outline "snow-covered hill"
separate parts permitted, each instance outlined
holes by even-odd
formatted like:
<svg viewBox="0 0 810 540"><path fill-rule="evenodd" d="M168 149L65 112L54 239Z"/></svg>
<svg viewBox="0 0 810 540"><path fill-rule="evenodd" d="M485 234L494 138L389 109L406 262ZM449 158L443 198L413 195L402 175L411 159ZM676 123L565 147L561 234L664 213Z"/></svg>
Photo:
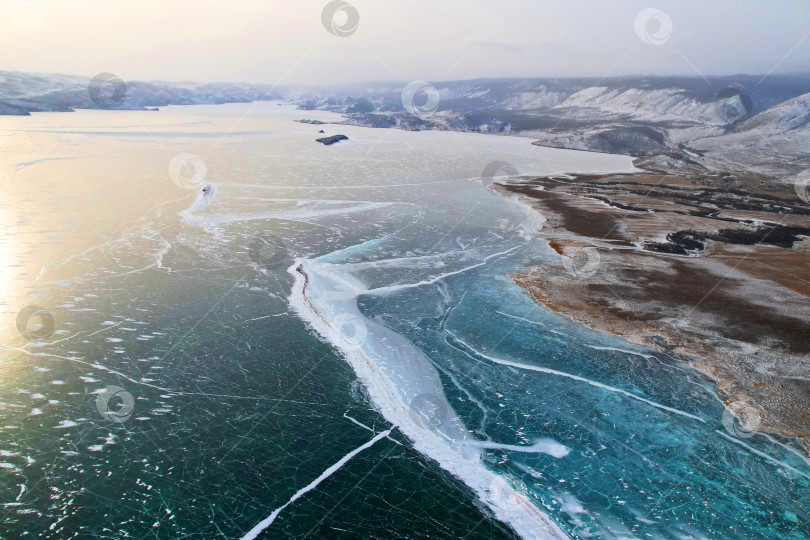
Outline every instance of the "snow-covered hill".
<svg viewBox="0 0 810 540"><path fill-rule="evenodd" d="M604 79L504 79L442 82L427 87L440 98L436 110L423 115L414 115L403 107L400 96L404 85L377 85L373 91L362 87L322 90L317 94L308 94L300 103L303 108L326 109L347 114L349 123L383 128L434 129L520 134L535 139L535 144L564 148L628 154L645 158L645 163L660 163L662 167L683 167L691 170L716 163L720 168L734 167L783 174L805 164L801 148L791 147L791 142L804 145L804 137L796 131L807 124L810 75L781 75L766 78L751 76L701 78L677 77L627 77ZM365 102L361 111L355 108L358 98ZM762 144L768 152L757 150Z"/></svg>
<svg viewBox="0 0 810 540"><path fill-rule="evenodd" d="M690 146L701 152L708 159L716 163L721 163L730 168L742 166L751 171L778 177L790 182L800 172L810 169L810 92L775 106L741 123L731 132L719 136L702 138L691 142Z"/></svg>
<svg viewBox="0 0 810 540"><path fill-rule="evenodd" d="M102 74L91 79L86 77L48 74L36 74L0 71L0 114L24 115L38 111L68 111L79 108L104 109L143 109L174 104L210 104L282 98L282 94L269 85L219 83L211 84L124 81L111 74Z"/></svg>
<svg viewBox="0 0 810 540"><path fill-rule="evenodd" d="M68 111L78 108L147 109L173 104L211 104L277 99L291 101L304 110L321 109L346 114L347 123L381 128L432 129L517 134L533 138L538 145L632 155L668 167L736 167L782 175L808 166L810 106L810 75L735 76L731 77L639 77L549 79L483 79L417 84L423 100L429 93L436 107L418 115L402 101L406 82L379 82L331 87L273 87L266 85L222 83L211 84L123 81L111 74L101 74L93 79L85 77L0 71L0 114L28 114L35 111Z"/></svg>
<svg viewBox="0 0 810 540"><path fill-rule="evenodd" d="M788 100L765 111L744 122L739 126L741 130L760 130L771 135L775 135L806 127L810 121L810 92L793 99Z"/></svg>

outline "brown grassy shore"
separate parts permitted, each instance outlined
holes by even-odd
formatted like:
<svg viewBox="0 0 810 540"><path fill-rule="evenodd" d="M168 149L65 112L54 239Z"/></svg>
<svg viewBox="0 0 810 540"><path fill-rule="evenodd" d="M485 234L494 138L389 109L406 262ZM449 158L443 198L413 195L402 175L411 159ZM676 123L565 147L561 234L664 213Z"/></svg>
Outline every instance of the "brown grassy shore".
<svg viewBox="0 0 810 540"><path fill-rule="evenodd" d="M792 186L746 175L681 175L644 173L628 175L561 176L516 180L496 187L501 193L529 203L547 219L543 232L550 246L560 257L560 263L534 268L513 279L547 307L595 329L623 336L634 343L681 356L716 382L728 406L739 414L750 429L797 438L810 454L810 207L797 196Z"/></svg>

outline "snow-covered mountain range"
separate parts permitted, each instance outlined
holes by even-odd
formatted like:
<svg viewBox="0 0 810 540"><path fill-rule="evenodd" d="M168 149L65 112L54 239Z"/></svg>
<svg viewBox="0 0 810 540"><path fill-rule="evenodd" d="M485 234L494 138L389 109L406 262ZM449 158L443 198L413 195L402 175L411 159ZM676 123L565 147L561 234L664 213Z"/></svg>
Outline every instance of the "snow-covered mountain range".
<svg viewBox="0 0 810 540"><path fill-rule="evenodd" d="M810 107L810 75L775 75L767 77L745 75L729 77L623 77L604 79L489 79L422 84L416 98L416 115L402 104L403 82L302 91L294 98L302 109L325 109L348 114L347 123L377 127L397 127L405 129L438 129L517 134L533 138L538 145L634 155L647 167L700 169L717 167L749 170L777 176L789 176L810 167L810 131L807 126Z"/></svg>
<svg viewBox="0 0 810 540"><path fill-rule="evenodd" d="M210 84L124 81L112 74L100 74L93 78L77 76L12 72L0 71L0 115L24 115L40 111L69 111L82 108L91 109L118 109L141 110L167 105L198 104L211 104L281 99L284 95L269 85L218 83Z"/></svg>
<svg viewBox="0 0 810 540"><path fill-rule="evenodd" d="M810 75L695 77L638 77L549 79L485 79L428 83L382 82L319 88L223 83L210 84L124 81L108 73L93 78L0 71L0 114L26 114L37 111L67 111L79 108L146 109L173 104L211 104L265 100L287 100L305 110L322 109L346 114L346 123L375 127L411 129L433 129L515 134L533 138L538 145L634 155L650 168L732 168L783 177L810 168Z"/></svg>

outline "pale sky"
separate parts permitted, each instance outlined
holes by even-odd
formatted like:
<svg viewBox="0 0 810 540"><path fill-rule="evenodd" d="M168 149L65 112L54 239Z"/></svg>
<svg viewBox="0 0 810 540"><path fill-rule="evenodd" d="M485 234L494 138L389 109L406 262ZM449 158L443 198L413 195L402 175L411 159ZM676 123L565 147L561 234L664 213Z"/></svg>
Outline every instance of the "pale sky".
<svg viewBox="0 0 810 540"><path fill-rule="evenodd" d="M423 79L432 81L486 77L550 77L640 74L725 74L810 71L810 8L807 0L557 0L350 0L360 17L356 32L344 38L330 34L320 20L326 0L0 0L0 70L64 73L91 76L99 72L111 72L127 80L243 81L276 84L331 84L354 81ZM637 35L635 23L640 11L654 7L665 15L655 17Z"/></svg>

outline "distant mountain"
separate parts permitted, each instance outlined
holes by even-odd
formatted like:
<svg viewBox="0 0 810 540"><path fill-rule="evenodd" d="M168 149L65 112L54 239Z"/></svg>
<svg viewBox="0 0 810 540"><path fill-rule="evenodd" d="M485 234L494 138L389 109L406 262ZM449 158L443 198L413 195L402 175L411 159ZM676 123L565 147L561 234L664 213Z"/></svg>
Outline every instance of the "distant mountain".
<svg viewBox="0 0 810 540"><path fill-rule="evenodd" d="M779 104L737 125L735 130L715 137L708 137L690 142L690 146L715 163L722 163L729 167L741 165L751 171L778 177L790 182L795 175L810 168L810 92Z"/></svg>
<svg viewBox="0 0 810 540"><path fill-rule="evenodd" d="M596 111L603 119L632 118L723 124L725 119L717 112L717 103L730 98L730 91L748 96L752 115L782 102L810 91L810 76L798 76L772 76L760 83L759 78L751 76L719 77L706 80L700 78L626 77L603 79L486 79L432 83L440 99L438 112L449 111L469 113L489 111L495 116L514 117L504 113L521 113L529 117L551 115L586 117ZM323 108L345 113L357 99L365 99L374 104L376 112L385 113L407 112L401 103L400 95L406 83L371 83L366 86L346 86L302 93L300 97L303 108Z"/></svg>
<svg viewBox="0 0 810 540"><path fill-rule="evenodd" d="M777 137L778 133L800 130L807 125L807 95L810 91L810 75L784 75L764 77L742 75L730 77L622 77L603 79L488 79L436 83L423 87L421 98L426 105L426 92L439 99L435 109L410 111L402 103L402 92L406 84L376 83L302 92L293 98L302 109L322 109L347 114L347 123L381 128L431 129L518 134L535 139L535 144L555 147L632 155L644 159L638 162L651 167L697 169L737 167L783 176L810 166L802 148L789 145ZM761 145L779 146L779 152L744 152L745 147ZM722 147L731 142L734 160L728 160Z"/></svg>
<svg viewBox="0 0 810 540"><path fill-rule="evenodd" d="M810 107L810 75L699 77L634 77L546 79L533 78L483 79L429 83L378 82L321 88L222 83L211 84L123 81L108 73L93 78L0 71L0 114L28 114L35 111L68 111L81 108L142 110L173 104L212 104L266 100L287 100L303 110L329 110L346 115L345 123L371 127L416 130L431 129L519 135L532 138L539 145L637 156L644 166L677 169L741 168L776 176L793 174L810 167L808 123Z"/></svg>
<svg viewBox="0 0 810 540"><path fill-rule="evenodd" d="M92 79L86 77L45 74L34 74L0 71L0 114L11 115L24 115L39 111L70 111L76 109L115 109L138 110L168 105L195 104L212 104L280 99L284 96L268 85L218 83L210 84L124 81L111 74L102 74Z"/></svg>
<svg viewBox="0 0 810 540"><path fill-rule="evenodd" d="M781 134L806 127L810 121L810 93L807 93L774 106L744 122L739 126L741 130L760 130L771 135Z"/></svg>

